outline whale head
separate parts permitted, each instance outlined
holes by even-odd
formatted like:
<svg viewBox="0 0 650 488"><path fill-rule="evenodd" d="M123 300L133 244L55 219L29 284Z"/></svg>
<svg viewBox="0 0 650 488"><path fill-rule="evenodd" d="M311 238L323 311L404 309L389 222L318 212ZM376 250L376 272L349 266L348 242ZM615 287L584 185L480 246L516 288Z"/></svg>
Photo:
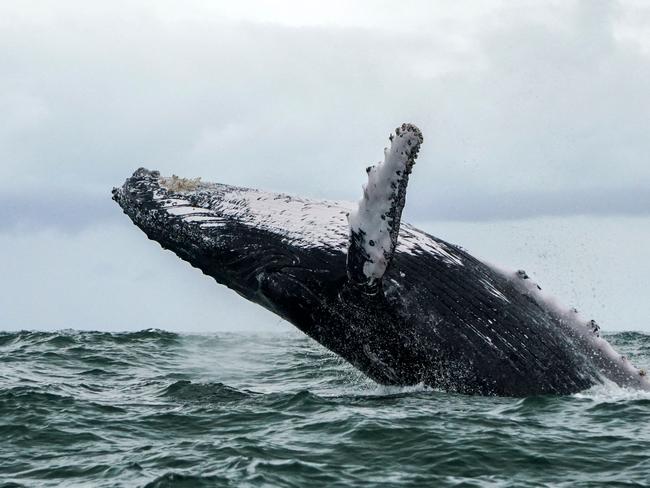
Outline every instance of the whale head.
<svg viewBox="0 0 650 488"><path fill-rule="evenodd" d="M350 282L346 265L350 240L349 213L354 207L353 203L310 199L191 179L161 176L158 172L140 168L120 187L113 189L113 198L130 218L148 237L248 300L260 305L290 322L325 346L341 355L381 383L392 384L407 378L413 384L420 381L419 373L406 362L399 375L381 359L381 351L389 349L393 337L400 333L394 310L399 308L396 303L389 305L380 298L385 295L367 295L367 287L359 287ZM400 277L395 269L392 282Z"/></svg>
<svg viewBox="0 0 650 488"><path fill-rule="evenodd" d="M113 189L113 198L131 219L148 237L222 284L290 321L304 323L306 329L310 321L304 315L318 307L327 290L336 289L336 283L345 281L345 252L349 239L347 219L351 204L331 201L319 201L192 179L161 176L159 172L140 168L121 187Z"/></svg>

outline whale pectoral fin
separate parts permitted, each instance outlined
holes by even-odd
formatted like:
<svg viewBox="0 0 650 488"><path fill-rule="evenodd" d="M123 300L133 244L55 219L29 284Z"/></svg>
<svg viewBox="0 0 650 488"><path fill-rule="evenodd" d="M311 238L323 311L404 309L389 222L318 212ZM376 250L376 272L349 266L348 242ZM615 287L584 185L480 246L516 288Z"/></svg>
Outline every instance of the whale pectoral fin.
<svg viewBox="0 0 650 488"><path fill-rule="evenodd" d="M397 244L402 211L405 204L406 190L409 177L423 139L420 130L412 124L404 124L395 130L395 135L390 136L390 147L384 150L384 161L374 166L367 168L368 182L363 188L363 196L356 209L349 214L350 238L347 256L347 275L350 283L363 288L369 293L377 293L382 278L391 260Z"/></svg>

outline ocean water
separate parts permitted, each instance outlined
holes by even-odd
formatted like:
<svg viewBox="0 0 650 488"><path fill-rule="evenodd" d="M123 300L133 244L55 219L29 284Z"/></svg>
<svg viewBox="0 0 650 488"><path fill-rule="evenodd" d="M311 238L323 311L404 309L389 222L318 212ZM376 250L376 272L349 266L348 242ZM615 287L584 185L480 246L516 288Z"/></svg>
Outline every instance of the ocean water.
<svg viewBox="0 0 650 488"><path fill-rule="evenodd" d="M0 333L0 486L129 487L173 487L230 486L252 487L445 486L650 486L650 394L608 385L566 397L494 398L453 395L420 387L392 388L377 386L341 360L299 333L190 335L150 330L124 334L73 331ZM650 336L638 333L616 333L607 338L639 366L650 369Z"/></svg>

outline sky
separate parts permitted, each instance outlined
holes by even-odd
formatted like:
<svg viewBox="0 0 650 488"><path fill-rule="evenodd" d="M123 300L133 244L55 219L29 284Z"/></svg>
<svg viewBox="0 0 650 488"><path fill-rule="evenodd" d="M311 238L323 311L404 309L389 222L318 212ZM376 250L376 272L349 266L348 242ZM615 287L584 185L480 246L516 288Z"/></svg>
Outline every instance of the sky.
<svg viewBox="0 0 650 488"><path fill-rule="evenodd" d="M650 264L646 253L650 246L650 6L644 1L341 1L116 1L110 2L5 0L0 7L0 330L69 328L131 330L152 327L182 331L271 330L288 326L271 314L243 300L147 240L110 200L110 191L140 166L188 177L321 198L358 200L366 166L380 160L389 132L404 121L420 126L425 139L409 188L405 219L440 237L459 244L487 260L510 268L524 268L561 302L578 307L610 330L650 330Z"/></svg>

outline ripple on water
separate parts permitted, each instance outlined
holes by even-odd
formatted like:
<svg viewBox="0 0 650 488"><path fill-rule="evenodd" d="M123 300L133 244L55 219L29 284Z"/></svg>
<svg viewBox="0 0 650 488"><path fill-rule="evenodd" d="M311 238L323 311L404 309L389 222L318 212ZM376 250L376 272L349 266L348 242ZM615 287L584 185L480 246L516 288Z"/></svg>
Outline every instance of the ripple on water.
<svg viewBox="0 0 650 488"><path fill-rule="evenodd" d="M485 398L446 394L420 385L404 388L378 386L309 339L298 334L216 335L183 335L151 329L125 334L73 331L0 333L0 486L155 486L518 486L645 486L650 476L650 394L607 384L567 397ZM650 336L637 333L610 334L607 339L642 368L650 366Z"/></svg>
<svg viewBox="0 0 650 488"><path fill-rule="evenodd" d="M221 383L194 383L188 380L180 380L166 387L162 390L161 395L182 401L220 403L236 401L248 398L254 394L231 387Z"/></svg>

